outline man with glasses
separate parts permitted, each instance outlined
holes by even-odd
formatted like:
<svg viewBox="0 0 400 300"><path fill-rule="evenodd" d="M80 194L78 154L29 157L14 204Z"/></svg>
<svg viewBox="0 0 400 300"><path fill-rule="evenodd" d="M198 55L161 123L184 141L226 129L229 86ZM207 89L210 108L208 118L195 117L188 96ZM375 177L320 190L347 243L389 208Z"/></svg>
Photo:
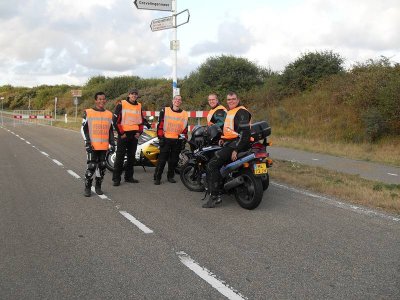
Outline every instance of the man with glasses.
<svg viewBox="0 0 400 300"><path fill-rule="evenodd" d="M206 208L214 208L217 204L221 203L220 191L221 178L220 169L223 165L232 161L236 161L238 152L246 150L249 146L251 134L250 125L251 115L245 107L240 104L240 100L235 92L228 92L227 99L228 111L224 122L223 133L220 143L224 147L215 153L215 156L211 159L207 165L207 178L209 197L207 202L201 207Z"/></svg>

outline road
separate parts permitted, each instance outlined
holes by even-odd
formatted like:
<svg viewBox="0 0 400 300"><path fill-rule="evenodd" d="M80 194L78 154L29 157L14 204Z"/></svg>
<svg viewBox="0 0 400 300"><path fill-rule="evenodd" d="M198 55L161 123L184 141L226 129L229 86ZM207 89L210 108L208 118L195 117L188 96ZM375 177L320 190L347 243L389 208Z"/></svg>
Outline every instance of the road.
<svg viewBox="0 0 400 300"><path fill-rule="evenodd" d="M285 299L400 299L400 218L356 207L305 192L274 182L265 193L260 207L253 211L244 210L230 197L224 196L222 205L215 209L201 209L203 194L187 191L181 183L172 184L165 181L159 186L152 185L152 170L135 169L139 184L123 184L117 188L111 185L111 174L107 172L104 187L105 196L83 197L83 176L85 169L85 155L81 136L77 132L45 126L19 125L14 127L7 123L0 130L0 189L0 299Z"/></svg>

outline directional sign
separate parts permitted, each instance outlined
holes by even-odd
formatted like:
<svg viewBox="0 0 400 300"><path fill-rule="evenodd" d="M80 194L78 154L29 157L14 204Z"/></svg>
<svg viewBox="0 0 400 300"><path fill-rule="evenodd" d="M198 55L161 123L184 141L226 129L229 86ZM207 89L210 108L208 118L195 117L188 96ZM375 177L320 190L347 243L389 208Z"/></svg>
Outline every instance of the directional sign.
<svg viewBox="0 0 400 300"><path fill-rule="evenodd" d="M170 17L166 17L152 20L150 27L152 31L157 31L172 28L174 27L173 16L168 16Z"/></svg>
<svg viewBox="0 0 400 300"><path fill-rule="evenodd" d="M135 6L139 9L153 10L166 11L172 11L172 0L135 0L134 2Z"/></svg>

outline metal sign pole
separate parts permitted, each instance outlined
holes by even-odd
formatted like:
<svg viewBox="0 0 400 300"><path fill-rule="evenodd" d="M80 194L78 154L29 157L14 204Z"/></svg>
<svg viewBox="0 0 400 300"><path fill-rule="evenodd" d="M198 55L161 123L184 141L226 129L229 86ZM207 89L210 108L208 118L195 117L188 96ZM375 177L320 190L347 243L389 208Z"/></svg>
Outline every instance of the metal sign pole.
<svg viewBox="0 0 400 300"><path fill-rule="evenodd" d="M178 92L177 75L177 52L178 50L175 44L175 47L172 47L173 66L172 75L173 79L172 86L173 97L180 93ZM173 31L173 43L176 43L177 39L177 24L176 17L173 17L173 26L174 24ZM172 15L175 15L177 12L177 0L172 0Z"/></svg>
<svg viewBox="0 0 400 300"><path fill-rule="evenodd" d="M3 103L4 97L2 97L0 98L1 100L1 121L2 127L4 125L3 120Z"/></svg>
<svg viewBox="0 0 400 300"><path fill-rule="evenodd" d="M57 97L55 97L54 108L54 121L56 121L56 117L57 107Z"/></svg>

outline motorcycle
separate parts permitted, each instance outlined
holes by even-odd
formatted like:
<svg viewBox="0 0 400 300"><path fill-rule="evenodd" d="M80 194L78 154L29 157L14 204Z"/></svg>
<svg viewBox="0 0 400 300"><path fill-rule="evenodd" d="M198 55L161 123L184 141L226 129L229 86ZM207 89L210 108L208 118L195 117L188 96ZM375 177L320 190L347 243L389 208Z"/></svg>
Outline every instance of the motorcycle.
<svg viewBox="0 0 400 300"><path fill-rule="evenodd" d="M134 166L151 167L155 167L157 164L158 156L160 152L159 147L159 141L155 130L149 129L145 129L138 139L138 144L137 149L135 155ZM116 152L107 151L106 158L106 165L107 169L113 173L116 156ZM126 157L125 155L123 167L125 168L126 162Z"/></svg>
<svg viewBox="0 0 400 300"><path fill-rule="evenodd" d="M271 129L265 121L252 124L252 129L251 136L253 141L250 144L250 148L246 151L238 153L237 160L222 167L220 171L222 178L222 182L221 189L222 193L233 194L241 207L251 210L259 206L262 200L264 190L268 189L269 183L269 178L268 169L272 166L272 162L267 151L268 143L267 138L271 133ZM221 147L217 143L221 134L220 128L215 125L208 127L202 127L194 128L191 138L188 142L192 150L187 162L182 168L180 174L181 180L185 187L192 191L202 192L207 189L206 166L208 162Z"/></svg>

